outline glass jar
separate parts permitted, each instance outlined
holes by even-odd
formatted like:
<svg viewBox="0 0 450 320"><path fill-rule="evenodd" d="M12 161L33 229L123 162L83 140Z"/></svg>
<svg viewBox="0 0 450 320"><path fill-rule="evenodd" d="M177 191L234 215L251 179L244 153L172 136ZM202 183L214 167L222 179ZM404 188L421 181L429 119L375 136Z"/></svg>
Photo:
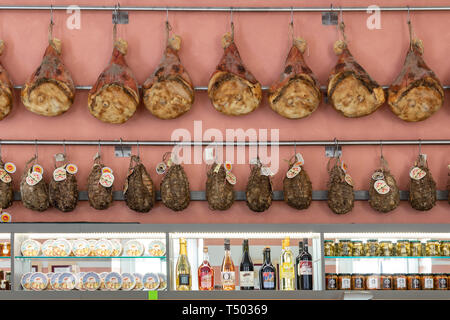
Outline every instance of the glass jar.
<svg viewBox="0 0 450 320"><path fill-rule="evenodd" d="M426 246L426 256L439 256L440 254L440 242L437 240L428 240Z"/></svg>
<svg viewBox="0 0 450 320"><path fill-rule="evenodd" d="M361 241L352 241L352 247L353 245L352 251L352 255L355 256L364 256L364 249L363 242Z"/></svg>
<svg viewBox="0 0 450 320"><path fill-rule="evenodd" d="M351 290L351 274L339 274L338 277L338 286L339 290Z"/></svg>
<svg viewBox="0 0 450 320"><path fill-rule="evenodd" d="M380 276L380 285L382 290L392 290L393 288L393 276L389 274L384 274Z"/></svg>
<svg viewBox="0 0 450 320"><path fill-rule="evenodd" d="M398 240L396 244L396 255L399 256L410 256L410 244L409 240Z"/></svg>
<svg viewBox="0 0 450 320"><path fill-rule="evenodd" d="M368 256L379 256L379 245L378 240L370 239L369 241L368 239L365 245L365 255Z"/></svg>
<svg viewBox="0 0 450 320"><path fill-rule="evenodd" d="M448 275L443 273L436 273L438 274L434 274L434 289L437 290L448 290Z"/></svg>
<svg viewBox="0 0 450 320"><path fill-rule="evenodd" d="M328 273L324 276L326 276L326 290L337 290L338 278L337 274L335 273Z"/></svg>
<svg viewBox="0 0 450 320"><path fill-rule="evenodd" d="M421 278L420 274L409 274L407 277L407 281L408 287L407 285L408 290L421 290Z"/></svg>
<svg viewBox="0 0 450 320"><path fill-rule="evenodd" d="M335 256L335 252L334 241L332 240L324 240L324 255L327 256Z"/></svg>
<svg viewBox="0 0 450 320"><path fill-rule="evenodd" d="M393 277L393 286L394 290L407 290L407 276L404 274L394 274Z"/></svg>
<svg viewBox="0 0 450 320"><path fill-rule="evenodd" d="M367 274L365 275L366 281L366 289L369 290L379 290L380 288L380 275L378 274Z"/></svg>
<svg viewBox="0 0 450 320"><path fill-rule="evenodd" d="M440 252L441 256L450 256L450 240L442 240L440 243Z"/></svg>
<svg viewBox="0 0 450 320"><path fill-rule="evenodd" d="M338 246L338 253L337 251L338 256L352 256L352 242L349 240L340 240Z"/></svg>
<svg viewBox="0 0 450 320"><path fill-rule="evenodd" d="M421 241L417 240L411 240L410 243L410 252L411 256L422 256L422 246Z"/></svg>
<svg viewBox="0 0 450 320"><path fill-rule="evenodd" d="M421 284L422 290L433 290L434 288L434 278L433 274L422 274L421 277Z"/></svg>
<svg viewBox="0 0 450 320"><path fill-rule="evenodd" d="M362 274L352 274L351 277L351 290L364 290L365 288L365 276Z"/></svg>
<svg viewBox="0 0 450 320"><path fill-rule="evenodd" d="M380 248L380 256L393 256L393 246L392 241L381 241L379 246Z"/></svg>

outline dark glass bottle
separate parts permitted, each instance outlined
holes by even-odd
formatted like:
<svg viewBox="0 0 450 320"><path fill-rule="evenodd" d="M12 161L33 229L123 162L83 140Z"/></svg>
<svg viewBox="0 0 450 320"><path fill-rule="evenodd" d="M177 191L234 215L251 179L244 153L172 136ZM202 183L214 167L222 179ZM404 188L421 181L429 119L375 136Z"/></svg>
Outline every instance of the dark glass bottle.
<svg viewBox="0 0 450 320"><path fill-rule="evenodd" d="M276 288L276 270L272 264L271 262L270 249L269 247L266 247L263 253L264 257L264 261L259 273L260 287L261 290L275 290Z"/></svg>
<svg viewBox="0 0 450 320"><path fill-rule="evenodd" d="M246 238L243 242L243 254L242 259L240 265L240 290L254 290L254 266L249 254L249 248L248 241Z"/></svg>
<svg viewBox="0 0 450 320"><path fill-rule="evenodd" d="M312 269L312 257L308 250L308 239L304 239L304 241L299 243L299 255L296 260L297 268L297 290L313 290Z"/></svg>

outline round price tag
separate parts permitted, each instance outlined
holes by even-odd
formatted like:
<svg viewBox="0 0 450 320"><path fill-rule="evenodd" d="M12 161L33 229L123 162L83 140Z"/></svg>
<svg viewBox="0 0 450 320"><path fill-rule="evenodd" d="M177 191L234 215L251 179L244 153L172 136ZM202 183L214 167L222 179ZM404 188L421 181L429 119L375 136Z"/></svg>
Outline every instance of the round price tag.
<svg viewBox="0 0 450 320"><path fill-rule="evenodd" d="M113 170L111 168L107 167L103 167L102 170L102 174L105 173L113 173Z"/></svg>
<svg viewBox="0 0 450 320"><path fill-rule="evenodd" d="M4 169L9 173L14 173L16 172L16 168L15 164L11 162L7 162L6 164L5 162Z"/></svg>
<svg viewBox="0 0 450 320"><path fill-rule="evenodd" d="M236 176L230 172L227 172L226 175L226 179L230 184L235 185L237 181Z"/></svg>
<svg viewBox="0 0 450 320"><path fill-rule="evenodd" d="M54 170L53 175L54 180L58 182L58 181L62 181L66 179L67 175L66 171L64 167L59 167Z"/></svg>
<svg viewBox="0 0 450 320"><path fill-rule="evenodd" d="M372 179L375 180L382 180L384 179L384 175L383 172L378 171L376 172L372 175Z"/></svg>
<svg viewBox="0 0 450 320"><path fill-rule="evenodd" d="M224 167L226 171L231 171L232 169L232 163L230 161L226 161Z"/></svg>
<svg viewBox="0 0 450 320"><path fill-rule="evenodd" d="M410 176L412 179L419 180L426 176L426 172L418 167L414 167L410 172Z"/></svg>
<svg viewBox="0 0 450 320"><path fill-rule="evenodd" d="M344 161L343 163L342 161L341 167L344 172L347 172L348 167L347 166Z"/></svg>
<svg viewBox="0 0 450 320"><path fill-rule="evenodd" d="M32 171L37 172L41 174L45 173L44 172L44 171L43 167L38 164L35 164L34 166L33 164Z"/></svg>
<svg viewBox="0 0 450 320"><path fill-rule="evenodd" d="M301 153L297 153L296 156L297 161L295 165L294 166L298 164L300 166L304 164L304 159Z"/></svg>
<svg viewBox="0 0 450 320"><path fill-rule="evenodd" d="M345 177L345 182L351 186L355 186L354 185L353 181L350 175L348 174L346 174Z"/></svg>
<svg viewBox="0 0 450 320"><path fill-rule="evenodd" d="M99 180L99 183L103 186L107 188L112 186L114 181L114 175L111 173L103 173Z"/></svg>
<svg viewBox="0 0 450 320"><path fill-rule="evenodd" d="M164 162L160 162L156 167L156 170L157 174L164 174L167 168L167 166Z"/></svg>
<svg viewBox="0 0 450 320"><path fill-rule="evenodd" d="M78 170L77 166L74 164L68 164L65 169L66 169L67 172L71 174L76 174Z"/></svg>
<svg viewBox="0 0 450 320"><path fill-rule="evenodd" d="M287 171L286 176L286 177L290 179L293 178L300 173L301 169L301 167L300 166L296 167L295 166L293 167L289 170Z"/></svg>
<svg viewBox="0 0 450 320"><path fill-rule="evenodd" d="M3 212L1 215L1 222L6 223L8 223L12 221L12 218L10 214L6 212Z"/></svg>
<svg viewBox="0 0 450 320"><path fill-rule="evenodd" d="M380 194L385 194L389 193L390 189L390 188L384 180L376 180L374 184L374 189Z"/></svg>
<svg viewBox="0 0 450 320"><path fill-rule="evenodd" d="M26 181L28 185L33 186L37 184L38 182L42 180L42 174L38 172L32 172L28 174L26 178Z"/></svg>
<svg viewBox="0 0 450 320"><path fill-rule="evenodd" d="M4 182L5 183L10 183L12 181L11 176L5 171L7 170L1 169L0 170L0 180Z"/></svg>

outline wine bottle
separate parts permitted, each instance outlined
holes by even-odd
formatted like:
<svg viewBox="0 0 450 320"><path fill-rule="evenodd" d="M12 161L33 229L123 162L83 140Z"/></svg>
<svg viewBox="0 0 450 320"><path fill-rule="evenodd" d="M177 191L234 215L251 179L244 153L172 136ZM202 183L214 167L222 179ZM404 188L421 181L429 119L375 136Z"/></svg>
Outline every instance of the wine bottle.
<svg viewBox="0 0 450 320"><path fill-rule="evenodd" d="M191 290L191 284L192 286L191 277L191 270L187 255L187 244L185 238L180 238L179 243L180 241L180 250L176 266L176 290L183 290L181 291Z"/></svg>
<svg viewBox="0 0 450 320"><path fill-rule="evenodd" d="M299 260L297 266L297 275L298 273L297 283L298 289L305 290L313 290L312 267L312 257L308 250L308 239L304 239L303 244L303 250L299 256Z"/></svg>
<svg viewBox="0 0 450 320"><path fill-rule="evenodd" d="M240 265L240 289L243 290L254 290L254 266L250 257L249 252L249 248L248 239L243 240L243 256Z"/></svg>
<svg viewBox="0 0 450 320"><path fill-rule="evenodd" d="M272 264L271 260L270 249L269 247L266 247L263 252L263 257L264 261L259 273L260 287L261 290L275 290L276 288L276 270Z"/></svg>
<svg viewBox="0 0 450 320"><path fill-rule="evenodd" d="M221 268L221 275L222 289L225 290L235 290L235 267L231 257L230 248L230 240L226 238L224 242L225 252Z"/></svg>
<svg viewBox="0 0 450 320"><path fill-rule="evenodd" d="M282 251L280 259L280 290L295 290L295 263L292 252L290 249L290 240L288 236L286 239L282 241Z"/></svg>
<svg viewBox="0 0 450 320"><path fill-rule="evenodd" d="M198 284L199 290L204 291L209 291L214 290L214 270L211 266L209 262L208 246L207 248L206 245L203 249L203 261L201 265L199 266L198 271Z"/></svg>
<svg viewBox="0 0 450 320"><path fill-rule="evenodd" d="M297 290L301 290L300 277L299 269L301 256L303 252L303 242L301 241L299 241L299 250L298 255L296 258L296 288Z"/></svg>

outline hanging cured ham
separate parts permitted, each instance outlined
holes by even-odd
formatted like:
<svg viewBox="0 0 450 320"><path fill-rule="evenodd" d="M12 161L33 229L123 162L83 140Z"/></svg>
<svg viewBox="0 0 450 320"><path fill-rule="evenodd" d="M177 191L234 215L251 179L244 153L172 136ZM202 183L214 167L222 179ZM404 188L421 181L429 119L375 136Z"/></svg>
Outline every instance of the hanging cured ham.
<svg viewBox="0 0 450 320"><path fill-rule="evenodd" d="M64 65L61 59L61 40L51 37L52 33L50 29L49 36L49 44L46 50L41 64L33 74L29 80L24 86L21 93L22 102L27 109L34 113L45 116L56 116L62 114L68 110L73 103L75 95L75 87L69 71Z"/></svg>
<svg viewBox="0 0 450 320"><path fill-rule="evenodd" d="M306 117L316 110L320 103L322 98L322 94L320 90L320 86L315 76L305 62L303 55L307 45L305 40L301 38L295 38L285 62L284 69L279 80L270 87L268 97L271 108L283 117L291 119L298 119ZM293 25L291 22L291 30L293 30Z"/></svg>
<svg viewBox="0 0 450 320"><path fill-rule="evenodd" d="M180 164L172 163L168 167L166 172L161 182L160 188L161 192L161 199L163 203L166 207L175 211L181 211L188 207L190 200L190 191L189 182L186 174L183 168Z"/></svg>
<svg viewBox="0 0 450 320"><path fill-rule="evenodd" d="M69 212L73 211L76 207L78 202L78 193L77 180L75 176L77 169L73 164L68 164L65 155L63 160L64 164L58 168L55 164L55 169L53 173L53 176L49 184L49 201L52 206L57 209L63 212Z"/></svg>
<svg viewBox="0 0 450 320"><path fill-rule="evenodd" d="M283 180L283 188L284 200L289 206L298 210L302 210L306 209L310 206L312 199L312 183L307 172L306 171L303 166L303 161L300 162L297 158L297 155L294 155L289 161L289 168Z"/></svg>
<svg viewBox="0 0 450 320"><path fill-rule="evenodd" d="M13 86L10 80L9 76L7 72L0 62L0 120L4 119L11 111L13 106ZM3 40L0 40L0 55L2 55L5 45Z"/></svg>
<svg viewBox="0 0 450 320"><path fill-rule="evenodd" d="M95 84L90 91L88 97L88 105L90 113L98 119L104 122L116 124L120 124L126 122L135 112L139 103L139 97L138 84L131 70L126 63L125 59L128 43L122 39L118 39L114 44L112 57L108 66L100 75Z"/></svg>
<svg viewBox="0 0 450 320"><path fill-rule="evenodd" d="M350 118L366 116L377 110L385 101L385 95L382 87L378 85L355 59L349 51L344 31L344 24L342 21L339 26L345 40L338 40L334 45L334 51L339 57L338 61L331 73L328 80L327 93L330 104L338 111L345 116Z"/></svg>
<svg viewBox="0 0 450 320"><path fill-rule="evenodd" d="M133 155L130 160L129 172L124 185L124 196L127 206L132 210L143 213L149 212L155 206L155 188L152 180L145 167L142 163L139 156Z"/></svg>
<svg viewBox="0 0 450 320"><path fill-rule="evenodd" d="M194 101L194 88L191 80L187 72L181 63L178 53L181 45L181 38L176 35L169 38L170 25L166 21L166 33L167 42L165 51L162 59L157 69L143 84L143 102L147 109L155 116L161 119L174 119L189 111Z"/></svg>
<svg viewBox="0 0 450 320"><path fill-rule="evenodd" d="M388 89L388 102L391 109L400 119L410 122L422 121L428 118L442 107L444 100L444 90L439 80L431 69L426 64L423 58L423 44L421 40L417 39L412 39L412 33L410 21L409 20L410 34L410 46L402 69L400 73Z"/></svg>
<svg viewBox="0 0 450 320"><path fill-rule="evenodd" d="M396 180L390 172L388 164L384 157L381 154L380 161L380 168L373 173L369 182L369 205L375 210L379 212L386 213L391 211L397 208L400 202L400 192L397 185Z"/></svg>
<svg viewBox="0 0 450 320"><path fill-rule="evenodd" d="M0 155L0 210L5 209L11 206L12 204L13 199L14 195L12 183L12 178L10 174L8 173L13 173L13 171L8 170ZM10 166L13 164L9 163L7 164ZM15 172L15 167L14 170Z"/></svg>
<svg viewBox="0 0 450 320"><path fill-rule="evenodd" d="M329 166L332 160L330 157L327 168L329 173L328 190L328 205L331 210L336 214L345 214L349 212L353 209L354 205L354 201L353 182L350 176L346 172L345 166L342 161L340 157L337 157L333 166L331 170L330 170Z"/></svg>
<svg viewBox="0 0 450 320"><path fill-rule="evenodd" d="M210 79L208 87L208 94L215 109L227 115L235 116L248 114L256 109L260 104L262 97L261 85L244 65L234 41L234 28L232 23L232 32L224 35L222 41L222 45L224 49L224 53L215 71Z"/></svg>
<svg viewBox="0 0 450 320"><path fill-rule="evenodd" d="M427 161L425 156L419 152L419 156L410 172L410 188L409 201L412 207L417 210L422 211L427 211L431 209L435 206L437 198L436 191L436 183L433 178L430 170L429 170Z"/></svg>
<svg viewBox="0 0 450 320"><path fill-rule="evenodd" d="M266 210L271 206L273 198L273 189L271 180L269 175L262 174L261 170L263 167L258 157L257 163L251 166L251 173L247 183L246 192L246 201L247 205L252 211L257 212L262 212Z"/></svg>
<svg viewBox="0 0 450 320"><path fill-rule="evenodd" d="M92 169L88 177L87 183L88 187L88 198L90 206L97 210L104 210L110 207L113 201L113 187L114 177L110 168L104 166L101 162L100 152L98 153L94 159L94 164Z"/></svg>
<svg viewBox="0 0 450 320"><path fill-rule="evenodd" d="M213 163L213 164L207 173L206 189L205 196L206 194L206 199L211 210L226 210L230 208L234 202L234 195L233 186L227 178L227 172L223 164L219 163Z"/></svg>
<svg viewBox="0 0 450 320"><path fill-rule="evenodd" d="M28 161L25 166L26 168L24 171L20 185L21 200L24 206L25 207L32 210L41 212L46 210L50 206L48 190L48 186L43 177L43 169L36 163L37 159L37 155L36 155Z"/></svg>

